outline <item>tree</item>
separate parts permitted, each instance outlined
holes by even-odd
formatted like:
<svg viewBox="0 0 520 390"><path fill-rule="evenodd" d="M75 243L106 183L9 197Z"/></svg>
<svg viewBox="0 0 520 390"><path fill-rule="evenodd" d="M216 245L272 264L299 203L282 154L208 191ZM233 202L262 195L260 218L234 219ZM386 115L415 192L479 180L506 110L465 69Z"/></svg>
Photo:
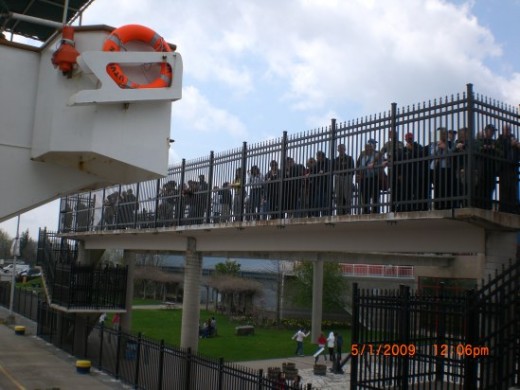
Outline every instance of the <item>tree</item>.
<svg viewBox="0 0 520 390"><path fill-rule="evenodd" d="M257 282L247 279L239 277L241 265L237 261L228 259L223 263L219 263L215 265L215 274L210 280L208 284L216 290L222 295L222 302L228 315L237 313L244 314L250 314L253 309L253 298L261 293L261 285Z"/></svg>
<svg viewBox="0 0 520 390"><path fill-rule="evenodd" d="M27 263L34 264L36 263L37 249L37 243L31 238L29 234L29 229L21 233L20 240L20 257L26 261Z"/></svg>
<svg viewBox="0 0 520 390"><path fill-rule="evenodd" d="M140 266L135 268L134 281L136 283L141 283L142 289L142 298L145 299L151 296L151 298L156 299L160 298L164 301L167 301L168 287L175 290L175 296L177 296L178 291L182 285L183 279L182 275L166 272L155 266Z"/></svg>
<svg viewBox="0 0 520 390"><path fill-rule="evenodd" d="M331 262L325 262L323 269L323 309L327 311L345 310L347 301L348 284L341 272L339 264ZM289 299L296 305L302 307L308 307L312 305L313 279L313 263L308 261L302 261L294 267L295 277L290 284L289 290Z"/></svg>
<svg viewBox="0 0 520 390"><path fill-rule="evenodd" d="M253 303L254 297L260 295L262 292L262 287L260 283L252 280L239 277L228 274L215 274L208 281L208 285L216 289L222 296L222 302L227 314L243 314L250 315L253 311Z"/></svg>
<svg viewBox="0 0 520 390"><path fill-rule="evenodd" d="M2 230L0 230L0 259L7 259L11 258L10 253L10 249L12 241L12 239L7 233Z"/></svg>
<svg viewBox="0 0 520 390"><path fill-rule="evenodd" d="M223 263L217 263L215 266L215 273L219 275L228 275L237 276L240 271L240 269L241 265L234 260L230 260L228 259Z"/></svg>

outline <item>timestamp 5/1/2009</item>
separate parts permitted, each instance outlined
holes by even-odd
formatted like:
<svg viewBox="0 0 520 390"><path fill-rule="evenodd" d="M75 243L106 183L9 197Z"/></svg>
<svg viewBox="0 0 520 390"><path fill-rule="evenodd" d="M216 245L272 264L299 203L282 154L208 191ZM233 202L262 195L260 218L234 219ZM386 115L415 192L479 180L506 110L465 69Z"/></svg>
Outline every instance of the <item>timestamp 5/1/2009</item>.
<svg viewBox="0 0 520 390"><path fill-rule="evenodd" d="M367 343L361 344L352 344L350 353L354 356L370 355L394 357L401 356L415 356L419 351L419 347L414 344L392 343L375 344ZM481 356L489 356L490 352L488 347L468 344L431 344L429 349L427 345L421 345L425 348L420 352L433 354L434 356L445 357L453 356L462 357L470 357L475 358Z"/></svg>
<svg viewBox="0 0 520 390"><path fill-rule="evenodd" d="M414 344L388 343L382 344L352 344L351 349L351 354L354 356L372 355L389 356L414 356L417 352L416 348Z"/></svg>

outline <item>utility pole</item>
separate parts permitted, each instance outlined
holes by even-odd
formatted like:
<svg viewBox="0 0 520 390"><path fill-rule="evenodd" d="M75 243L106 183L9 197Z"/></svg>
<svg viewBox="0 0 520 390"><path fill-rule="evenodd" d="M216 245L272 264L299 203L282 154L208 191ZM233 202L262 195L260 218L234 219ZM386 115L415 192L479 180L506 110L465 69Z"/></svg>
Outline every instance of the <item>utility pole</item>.
<svg viewBox="0 0 520 390"><path fill-rule="evenodd" d="M9 318L14 324L14 315L13 308L15 288L16 276L16 261L18 256L20 256L19 228L20 224L20 214L17 218L17 223L16 236L13 242L11 249L11 253L13 257L13 263L11 285L10 297L9 310Z"/></svg>

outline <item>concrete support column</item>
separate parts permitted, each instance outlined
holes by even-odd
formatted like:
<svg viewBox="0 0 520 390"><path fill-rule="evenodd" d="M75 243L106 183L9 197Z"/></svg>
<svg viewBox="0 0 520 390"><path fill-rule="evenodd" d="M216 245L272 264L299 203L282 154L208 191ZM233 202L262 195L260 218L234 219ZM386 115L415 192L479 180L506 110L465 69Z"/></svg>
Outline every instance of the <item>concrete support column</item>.
<svg viewBox="0 0 520 390"><path fill-rule="evenodd" d="M136 257L136 253L131 251L125 250L123 256L123 264L128 267L127 280L127 285L125 299L125 304L126 312L121 315L120 327L123 332L130 333L132 322L132 305L134 293L134 278Z"/></svg>
<svg viewBox="0 0 520 390"><path fill-rule="evenodd" d="M181 348L191 348L192 352L197 352L198 348L200 311L200 288L202 276L202 255L196 251L196 239L189 237L187 240L187 247L185 259L184 282L183 310L182 315L181 338L180 344Z"/></svg>
<svg viewBox="0 0 520 390"><path fill-rule="evenodd" d="M503 266L507 267L510 261L514 261L516 258L517 244L517 232L501 231L486 231L485 252L486 250L485 275L487 280L487 274L495 275L495 271L501 272Z"/></svg>
<svg viewBox="0 0 520 390"><path fill-rule="evenodd" d="M318 255L316 260L313 264L313 285L312 289L313 293L312 306L312 326L311 341L314 342L317 340L321 332L322 315L323 295L323 273L324 263L320 255Z"/></svg>
<svg viewBox="0 0 520 390"><path fill-rule="evenodd" d="M85 249L84 241L79 241L78 246L78 253L77 264L85 265L94 265L94 266L98 263L105 251L104 249L93 249L89 250Z"/></svg>

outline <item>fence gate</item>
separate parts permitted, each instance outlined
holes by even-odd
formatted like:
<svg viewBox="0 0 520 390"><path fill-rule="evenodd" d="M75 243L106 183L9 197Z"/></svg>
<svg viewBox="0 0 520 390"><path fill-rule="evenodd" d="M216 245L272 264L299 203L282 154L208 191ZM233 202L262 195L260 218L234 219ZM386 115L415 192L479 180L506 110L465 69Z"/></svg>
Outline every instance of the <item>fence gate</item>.
<svg viewBox="0 0 520 390"><path fill-rule="evenodd" d="M520 383L520 261L516 261L482 286L480 290L472 290L458 295L443 290L430 294L414 292L404 285L399 290L376 294L354 286L353 311L351 389L456 389L472 390L477 389L507 390Z"/></svg>

